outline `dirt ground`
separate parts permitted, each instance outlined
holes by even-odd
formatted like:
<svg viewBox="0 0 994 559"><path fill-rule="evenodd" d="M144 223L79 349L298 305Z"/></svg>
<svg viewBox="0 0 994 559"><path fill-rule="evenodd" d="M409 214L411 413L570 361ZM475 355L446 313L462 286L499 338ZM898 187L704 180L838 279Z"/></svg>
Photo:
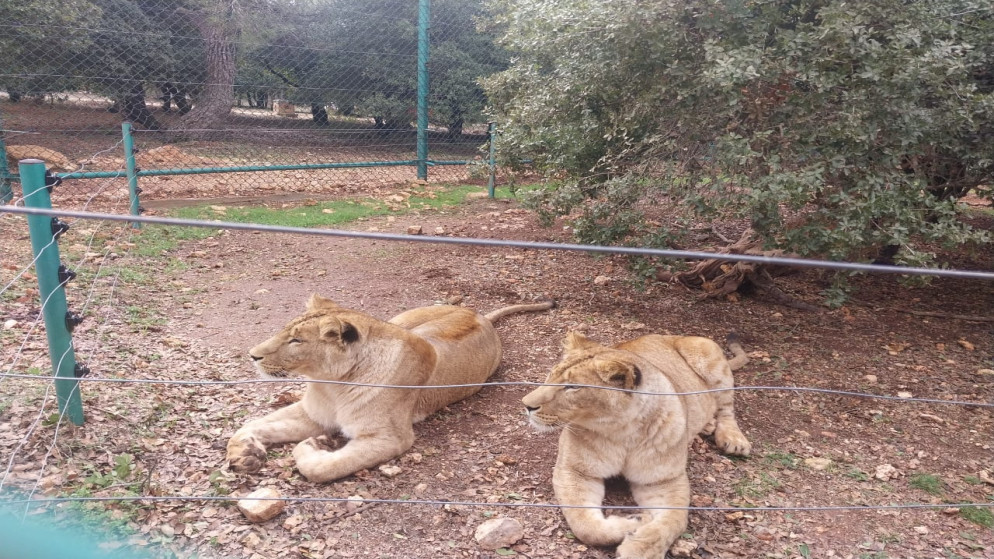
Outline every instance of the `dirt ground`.
<svg viewBox="0 0 994 559"><path fill-rule="evenodd" d="M77 222L59 243L85 273L68 287L71 309L84 309L87 318L73 333L77 356L92 369L91 377L183 381L255 380L246 351L299 313L312 292L384 319L412 307L452 300L483 311L551 295L559 304L553 311L508 317L497 324L506 355L493 381L542 381L559 356L562 337L572 329L609 344L650 332L724 337L738 331L752 359L735 377L739 386L819 388L903 398L907 401L766 389L741 390L735 398L740 423L753 445L753 456L744 460L724 458L707 439L693 442L689 469L693 496L687 538L696 543L695 558L994 558L991 507L955 507L957 503L994 504L994 408L915 402L917 398L994 403L994 283L940 278L927 287L902 287L895 275L858 276L856 298L841 309L805 312L751 297L704 301L694 292L669 284L639 285L619 259L574 253L226 231L186 242L164 259L148 261L136 250L153 239L155 227L135 231L113 224ZM301 385L248 384L220 385L82 383L86 423L78 428L52 418L52 396L42 381L0 378L0 496L191 497L140 502L32 506L29 515L55 511L63 521L110 529L104 548L109 554L147 553L159 557L491 557L610 558L614 552L577 542L554 504L551 483L557 436L528 429L520 402L526 386L492 386L417 425L414 448L388 464L398 470L371 469L330 484L310 484L293 469L292 445L277 446L259 474L235 475L224 467L225 443L242 423L294 400ZM32 269L16 278L32 261L22 217L1 215L0 234L4 240L0 358L3 373L48 372L47 347L36 322L39 307ZM411 224L441 236L572 242L564 223L547 229L516 202L475 199L453 210L407 213L357 222L353 230L404 233ZM285 512L266 523L250 524L232 500L261 487L272 487L288 500ZM520 521L525 536L511 547L484 551L473 538L477 526L498 515ZM828 280L810 269L778 280L785 291L814 305ZM994 270L994 248L946 256L951 267ZM54 196L58 207L77 207L86 200L67 188ZM608 504L632 504L621 482L610 485ZM394 186L375 184L368 191L378 196ZM936 505L928 508L885 508L913 504ZM701 250L719 242L703 239Z"/></svg>

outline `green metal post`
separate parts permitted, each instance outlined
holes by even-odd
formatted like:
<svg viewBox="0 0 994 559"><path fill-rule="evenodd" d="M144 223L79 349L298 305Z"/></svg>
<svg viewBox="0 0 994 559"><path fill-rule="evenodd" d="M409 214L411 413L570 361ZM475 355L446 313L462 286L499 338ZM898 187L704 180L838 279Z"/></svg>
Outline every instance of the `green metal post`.
<svg viewBox="0 0 994 559"><path fill-rule="evenodd" d="M488 194L491 199L495 198L496 164L496 146L497 132L496 123L492 122L488 125L489 149L488 164L489 168L488 181Z"/></svg>
<svg viewBox="0 0 994 559"><path fill-rule="evenodd" d="M56 229L53 225L53 217L28 214L27 218L32 247L35 257L36 272L54 376L59 377L55 382L59 410L60 414L67 415L74 425L82 425L84 420L81 399L76 378L76 361L69 329L67 305L64 284L68 279L61 278L59 249L56 240ZM49 191L45 184L45 162L35 159L28 159L18 162L25 207L51 209L51 200Z"/></svg>
<svg viewBox="0 0 994 559"><path fill-rule="evenodd" d="M428 154L428 108L429 74L428 68L429 48L430 0L418 0L418 39L417 62L417 176L418 180L427 180Z"/></svg>
<svg viewBox="0 0 994 559"><path fill-rule="evenodd" d="M3 131L0 132L0 204L5 204L9 202L13 199L13 194L11 186L12 182L10 178L10 171L7 162L7 155ZM3 126L2 115L0 115L0 130L2 130Z"/></svg>
<svg viewBox="0 0 994 559"><path fill-rule="evenodd" d="M123 122L122 127L123 145L125 154L126 172L128 181L130 202L130 214L136 216L140 215L139 194L140 190L138 184L137 170L134 145L132 133L132 126L130 122ZM132 222L132 227L136 229L140 228L141 224L137 222Z"/></svg>

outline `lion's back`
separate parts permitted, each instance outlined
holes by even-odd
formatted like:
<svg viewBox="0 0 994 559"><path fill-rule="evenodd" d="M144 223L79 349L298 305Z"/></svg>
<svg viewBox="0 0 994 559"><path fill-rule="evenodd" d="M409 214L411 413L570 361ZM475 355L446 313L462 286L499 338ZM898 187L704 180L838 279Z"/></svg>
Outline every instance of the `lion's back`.
<svg viewBox="0 0 994 559"><path fill-rule="evenodd" d="M502 350L499 338L491 323L478 313L465 307L438 305L411 309L391 319L390 323L407 329L432 345L437 353L437 364L426 384L435 385L452 385L484 383L499 365L502 355ZM460 400L479 391L480 387L473 386L420 392L417 416L423 417L450 403Z"/></svg>

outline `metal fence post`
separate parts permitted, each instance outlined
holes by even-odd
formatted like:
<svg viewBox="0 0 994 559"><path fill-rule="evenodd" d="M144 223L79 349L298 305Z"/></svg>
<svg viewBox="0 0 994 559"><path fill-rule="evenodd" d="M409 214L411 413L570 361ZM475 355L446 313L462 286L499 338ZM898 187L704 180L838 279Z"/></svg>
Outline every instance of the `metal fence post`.
<svg viewBox="0 0 994 559"><path fill-rule="evenodd" d="M10 170L7 163L7 153L4 139L2 114L0 114L0 204L5 204L9 202L13 199L13 194L11 186L12 182L10 176Z"/></svg>
<svg viewBox="0 0 994 559"><path fill-rule="evenodd" d="M59 413L65 415L76 425L83 425L84 418L76 373L77 365L71 339L70 324L76 318L68 313L64 285L76 275L61 266L57 238L66 228L55 218L39 215L28 215L27 219L35 261L36 273L54 375L58 378L55 382ZM50 191L46 185L45 162L35 159L28 159L18 162L25 207L51 209Z"/></svg>
<svg viewBox="0 0 994 559"><path fill-rule="evenodd" d="M495 122L490 122L488 126L489 151L488 162L488 194L490 198L495 198L496 164L496 151L497 129Z"/></svg>
<svg viewBox="0 0 994 559"><path fill-rule="evenodd" d="M126 172L128 181L130 204L130 214L136 216L140 215L139 195L141 191L138 185L137 166L136 166L134 142L132 132L132 123L123 121L122 126L123 146L125 154ZM136 229L141 227L140 222L132 222L132 227Z"/></svg>
<svg viewBox="0 0 994 559"><path fill-rule="evenodd" d="M418 38L417 61L417 179L422 180L427 180L428 146L428 109L429 75L428 67L429 47L430 0L418 0Z"/></svg>

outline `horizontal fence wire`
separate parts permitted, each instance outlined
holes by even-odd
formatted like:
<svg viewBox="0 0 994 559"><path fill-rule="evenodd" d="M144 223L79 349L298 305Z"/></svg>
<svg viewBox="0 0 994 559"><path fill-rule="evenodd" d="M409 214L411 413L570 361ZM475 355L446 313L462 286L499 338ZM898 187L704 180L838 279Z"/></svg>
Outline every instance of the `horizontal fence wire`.
<svg viewBox="0 0 994 559"><path fill-rule="evenodd" d="M865 505L785 506L688 506L684 507L672 506L607 505L596 506L519 502L489 502L411 499L343 498L331 497L290 497L180 496L156 496L85 497L46 498L32 499L17 499L6 502L13 505L32 504L56 504L72 502L152 502L175 501L229 502L246 501L279 501L309 503L336 503L404 505L455 506L491 508L512 507L550 509L591 509L624 511L657 510L712 511L727 512L783 512L800 511L815 512L850 511L940 509L969 507L992 508L994 503L916 503Z"/></svg>
<svg viewBox="0 0 994 559"><path fill-rule="evenodd" d="M344 381L312 379L284 379L268 378L222 381L194 381L92 377L87 376L77 380L82 383L137 384L188 386L232 386L262 384L305 384L330 385L384 389L425 390L435 389L500 387L519 386L534 388L564 386L560 383L549 383L525 381L505 381L459 384L419 385L382 384ZM568 386L575 388L586 388L648 396L689 396L728 392L765 391L807 393L891 401L967 406L985 408L994 408L994 403L893 396L822 388L772 385L762 386L737 385L732 387L678 392L659 392L600 385L578 384L573 383ZM59 377L51 376L7 373L0 375L0 381L4 378L14 378L39 381L52 381Z"/></svg>
<svg viewBox="0 0 994 559"><path fill-rule="evenodd" d="M787 257L696 251L526 241L421 235L411 235L318 228L293 227L233 222L146 216L137 216L68 210L48 210L29 208L0 206L0 213L28 214L71 217L85 219L247 231L379 240L415 243L425 243L537 250L554 250L694 260L704 260L711 259L734 262L747 262L842 271L985 280L994 280L994 272L933 268L895 266Z"/></svg>

